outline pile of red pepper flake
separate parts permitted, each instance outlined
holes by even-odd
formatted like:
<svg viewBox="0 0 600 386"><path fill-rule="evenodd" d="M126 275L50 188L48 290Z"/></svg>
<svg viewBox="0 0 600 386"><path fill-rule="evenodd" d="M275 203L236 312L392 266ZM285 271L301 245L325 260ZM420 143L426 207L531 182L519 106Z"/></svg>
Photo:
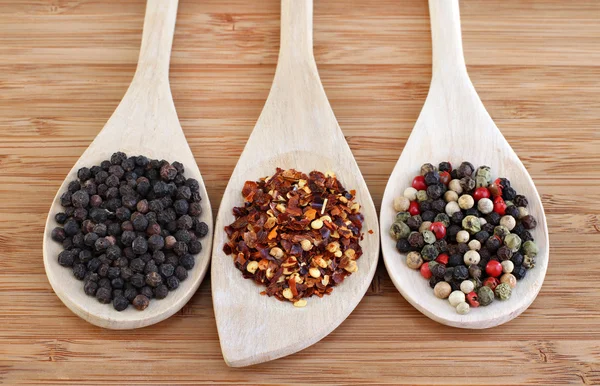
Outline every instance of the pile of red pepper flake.
<svg viewBox="0 0 600 386"><path fill-rule="evenodd" d="M280 300L292 302L298 308L306 305L305 299L314 295L322 297L331 293L333 288L358 269L356 261L363 253L358 241L362 239L361 229L364 217L360 212L360 205L354 201L356 191L346 191L334 174L312 171L308 176L293 169L287 170L277 168L275 175L256 181L246 181L242 190L245 206L232 208L236 220L224 228L229 240L223 247L225 254L233 256L234 264L242 273L244 278L250 279L267 287L261 294L275 297Z"/></svg>

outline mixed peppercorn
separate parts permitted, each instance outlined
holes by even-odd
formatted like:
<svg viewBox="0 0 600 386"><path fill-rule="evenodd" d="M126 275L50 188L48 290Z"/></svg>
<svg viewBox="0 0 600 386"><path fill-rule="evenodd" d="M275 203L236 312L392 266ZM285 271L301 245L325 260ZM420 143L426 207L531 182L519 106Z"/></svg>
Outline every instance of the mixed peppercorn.
<svg viewBox="0 0 600 386"><path fill-rule="evenodd" d="M536 227L537 223L534 217L527 212L528 201L526 197L518 194L505 177L492 180L491 170L487 165L476 168L469 162L464 162L454 170L449 162L442 162L436 167L431 164L423 164L420 174L413 179L412 186L407 188L401 197L396 197L393 204L397 214L389 233L397 241L396 249L406 255L407 266L420 272L433 289L436 297L448 300L460 315L468 313L471 307L486 306L493 302L495 298L505 300L510 298L512 290L534 265L538 250L530 231Z"/></svg>
<svg viewBox="0 0 600 386"><path fill-rule="evenodd" d="M208 234L208 225L197 218L202 212L198 180L184 177L184 166L178 162L171 163L142 156L129 157L120 151L98 165L90 168L84 167L78 170L77 179L70 182L67 189L59 198L64 211L56 214L55 220L63 226L52 229L51 238L63 244L64 249L58 256L58 263L65 267L70 267L75 277L84 282L83 290L87 295L96 297L100 303L111 303L117 311L124 311L131 303L137 310L145 310L152 298L163 299L183 281L195 264L195 257L202 249L200 239Z"/></svg>
<svg viewBox="0 0 600 386"><path fill-rule="evenodd" d="M360 211L360 205L354 201L355 192L346 190L333 174L314 171L307 175L293 169L285 170L277 168L275 175L256 181L246 181L242 191L245 203L243 207L236 207L232 209L236 220L224 228L229 240L223 247L225 254L232 255L235 266L242 272L244 278L251 279L267 288L261 294L275 297L280 300L292 302L297 307L306 306L306 298L315 295L319 297L330 294L333 288L358 269L356 261L363 253L358 241L362 238L361 230L364 219Z"/></svg>

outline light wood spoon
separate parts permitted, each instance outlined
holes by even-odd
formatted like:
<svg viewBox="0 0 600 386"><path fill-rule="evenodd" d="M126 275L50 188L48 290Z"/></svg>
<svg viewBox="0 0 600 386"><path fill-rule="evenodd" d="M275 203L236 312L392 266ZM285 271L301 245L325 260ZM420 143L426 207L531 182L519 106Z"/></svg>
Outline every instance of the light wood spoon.
<svg viewBox="0 0 600 386"><path fill-rule="evenodd" d="M481 102L468 76L463 56L460 26L459 0L429 0L433 49L433 68L431 85L425 104L399 160L394 168L383 196L380 220L384 261L393 283L401 293L415 308L434 320L447 325L464 328L488 328L507 322L522 313L533 301L541 288L547 268L549 256L548 233L545 216L540 197L531 178L522 163L496 126ZM527 276L517 284L510 299L506 301L497 300L487 307L472 308L468 315L459 315L448 301L436 298L428 283L418 272L407 267L404 256L395 249L395 242L388 233L396 215L393 206L394 198L402 195L424 163L430 162L436 164L442 161L449 161L457 167L462 161L471 161L475 166L488 165L495 176L508 178L515 189L529 199L529 212L539 221L533 235L540 250L535 267L527 272Z"/></svg>
<svg viewBox="0 0 600 386"><path fill-rule="evenodd" d="M379 250L379 239L376 212L366 184L339 127L320 81L312 49L312 0L281 0L281 38L278 64L269 97L228 184L217 217L211 274L213 301L221 347L226 364L234 367L251 365L294 353L317 342L337 327L357 305L369 287L376 268ZM307 173L313 170L334 171L346 189L356 189L357 202L361 203L365 221L363 225L364 239L361 244L365 254L357 261L359 269L333 290L332 295L322 298L312 297L305 308L296 308L291 303L279 301L259 293L265 289L242 277L241 272L235 268L232 257L224 254L223 245L228 240L223 228L235 220L231 210L235 206L243 206L241 190L245 181L274 174L276 167L296 169Z"/></svg>
<svg viewBox="0 0 600 386"><path fill-rule="evenodd" d="M196 291L207 271L212 243L212 217L211 208L201 175L178 120L169 85L169 62L178 4L178 0L148 0L138 66L131 85L117 108L102 130L76 163L59 189L51 207L45 228L43 246L44 264L48 278L56 294L74 313L91 323L102 327L114 329L129 329L147 326L164 320L182 308ZM181 162L185 167L185 176L199 180L203 212L199 219L209 224L209 234L202 239L203 249L196 257L196 263L186 280L163 300L152 300L148 308L140 312L131 306L124 311L118 313L111 304L101 304L95 298L87 296L83 290L83 282L76 280L70 270L59 265L56 257L62 249L61 245L50 238L51 232L57 224L54 218L56 213L63 211L58 198L66 190L69 182L75 179L78 169L84 166L98 165L116 151L122 151L129 155L144 155L154 158Z"/></svg>

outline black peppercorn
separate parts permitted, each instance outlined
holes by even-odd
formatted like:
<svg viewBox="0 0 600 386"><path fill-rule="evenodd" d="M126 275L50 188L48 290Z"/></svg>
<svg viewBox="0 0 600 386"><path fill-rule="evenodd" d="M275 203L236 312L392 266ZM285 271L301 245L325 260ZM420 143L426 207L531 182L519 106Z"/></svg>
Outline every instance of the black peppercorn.
<svg viewBox="0 0 600 386"><path fill-rule="evenodd" d="M469 273L469 276L475 279L477 279L481 278L482 274L482 270L481 267L475 264L471 265L470 265L468 269Z"/></svg>
<svg viewBox="0 0 600 386"><path fill-rule="evenodd" d="M501 216L497 213L496 212L492 212L485 217L487 223L491 224L495 226L499 224Z"/></svg>
<svg viewBox="0 0 600 386"><path fill-rule="evenodd" d="M475 208L471 208L467 210L466 209L465 214L466 216L470 216L481 217L481 215L479 211Z"/></svg>
<svg viewBox="0 0 600 386"><path fill-rule="evenodd" d="M438 199L444 194L445 190L442 184L435 184L435 185L431 185L427 187L427 196L434 200Z"/></svg>
<svg viewBox="0 0 600 386"><path fill-rule="evenodd" d="M163 299L167 297L169 289L168 288L165 284L160 284L153 290L154 294L154 297L157 299Z"/></svg>
<svg viewBox="0 0 600 386"><path fill-rule="evenodd" d="M152 287L146 286L145 286L140 289L140 294L145 296L149 299L151 299L154 297L154 293Z"/></svg>
<svg viewBox="0 0 600 386"><path fill-rule="evenodd" d="M195 263L195 260L193 255L189 254L184 254L184 255L180 257L179 261L180 265L184 267L185 269L190 270L194 267ZM432 258L438 257L437 256L437 252L436 250L435 257ZM429 246L433 249L435 249L435 247L431 246Z"/></svg>
<svg viewBox="0 0 600 386"><path fill-rule="evenodd" d="M521 224L525 227L524 228L528 230L535 228L537 226L537 222L533 216L531 215L526 215L528 216L524 216L521 220Z"/></svg>
<svg viewBox="0 0 600 386"><path fill-rule="evenodd" d="M450 172L452 171L452 167L450 163L448 162L441 162L440 164L439 162L438 168L439 172Z"/></svg>
<svg viewBox="0 0 600 386"><path fill-rule="evenodd" d="M463 263L463 257L459 254L452 254L454 255L450 255L448 260L447 267L455 267Z"/></svg>
<svg viewBox="0 0 600 386"><path fill-rule="evenodd" d="M432 210L437 213L443 213L445 212L446 202L442 199L437 199L432 202Z"/></svg>
<svg viewBox="0 0 600 386"><path fill-rule="evenodd" d="M204 222L199 222L197 226L195 228L195 233L197 237L201 238L207 235L208 233L208 225Z"/></svg>
<svg viewBox="0 0 600 386"><path fill-rule="evenodd" d="M123 279L120 277L119 277L111 280L111 286L114 288L118 289L122 289L124 286L124 279Z"/></svg>
<svg viewBox="0 0 600 386"><path fill-rule="evenodd" d="M485 246L490 253L494 253L500 248L501 242L499 238L494 236L490 236L487 241L486 239Z"/></svg>
<svg viewBox="0 0 600 386"><path fill-rule="evenodd" d="M523 264L524 258L522 254L518 252L515 252L511 258L512 263L513 262L515 267Z"/></svg>
<svg viewBox="0 0 600 386"><path fill-rule="evenodd" d="M458 232L462 230L462 227L458 225L454 224L451 224L447 229L447 235L448 239L452 241L456 239L456 236Z"/></svg>
<svg viewBox="0 0 600 386"><path fill-rule="evenodd" d="M474 238L482 244L484 244L486 240L490 237L490 234L487 232L483 230L481 230L474 235Z"/></svg>
<svg viewBox="0 0 600 386"><path fill-rule="evenodd" d="M498 180L502 188L505 189L508 187L512 186L511 185L509 180L505 178L499 178Z"/></svg>
<svg viewBox="0 0 600 386"><path fill-rule="evenodd" d="M461 225L462 225L462 222L465 216L462 211L458 211L454 213L453 213L451 217L451 220L452 224Z"/></svg>
<svg viewBox="0 0 600 386"><path fill-rule="evenodd" d="M86 281L84 285L84 291L87 295L91 296L95 296L96 292L98 288L98 284L94 281Z"/></svg>
<svg viewBox="0 0 600 386"><path fill-rule="evenodd" d="M175 270L175 275L179 281L183 281L188 278L188 273L186 269L182 266L177 266Z"/></svg>
<svg viewBox="0 0 600 386"><path fill-rule="evenodd" d="M85 265L81 263L75 263L73 266L73 273L75 277L79 280L83 280L85 276L86 272Z"/></svg>
<svg viewBox="0 0 600 386"><path fill-rule="evenodd" d="M509 205L505 210L505 214L514 217L516 220L519 216L519 211L518 207L514 205Z"/></svg>
<svg viewBox="0 0 600 386"><path fill-rule="evenodd" d="M470 249L467 243L458 243L458 248L459 254L464 255L467 251L471 250Z"/></svg>
<svg viewBox="0 0 600 386"><path fill-rule="evenodd" d="M101 264L98 269L97 272L100 277L106 277L108 274L109 266L106 264Z"/></svg>
<svg viewBox="0 0 600 386"><path fill-rule="evenodd" d="M466 193L472 191L476 186L476 181L472 178L469 176L465 176L460 179L460 185L464 192Z"/></svg>
<svg viewBox="0 0 600 386"><path fill-rule="evenodd" d="M457 169L457 177L462 178L466 176L471 176L475 170L474 166L469 162L462 162L460 166Z"/></svg>
<svg viewBox="0 0 600 386"><path fill-rule="evenodd" d="M138 288L142 288L145 284L145 276L140 273L136 273L131 276L130 282L134 287Z"/></svg>
<svg viewBox="0 0 600 386"><path fill-rule="evenodd" d="M481 227L481 229L489 234L493 234L495 226L493 224L487 223Z"/></svg>
<svg viewBox="0 0 600 386"><path fill-rule="evenodd" d="M397 241L396 245L396 249L401 253L407 253L411 251L412 250L412 246L410 244L407 239L401 239Z"/></svg>
<svg viewBox="0 0 600 386"><path fill-rule="evenodd" d="M148 220L143 214L139 212L135 212L131 217L131 220L134 230L143 232L144 231L145 231L148 226L149 222Z"/></svg>
<svg viewBox="0 0 600 386"><path fill-rule="evenodd" d="M174 290L178 288L180 283L180 282L177 276L172 276L168 278L167 278L166 282L167 286L170 290Z"/></svg>
<svg viewBox="0 0 600 386"><path fill-rule="evenodd" d="M532 241L534 240L532 235L529 231L525 230L522 234L519 235L522 240L523 243L527 241Z"/></svg>
<svg viewBox="0 0 600 386"><path fill-rule="evenodd" d="M432 266L430 266L430 270L433 276L439 279L443 279L444 276L446 272L446 266L442 264L436 264Z"/></svg>
<svg viewBox="0 0 600 386"><path fill-rule="evenodd" d="M150 236L148 240L148 248L152 251L156 251L162 249L164 246L164 238L159 235L155 234L151 236Z"/></svg>
<svg viewBox="0 0 600 386"><path fill-rule="evenodd" d="M513 276L515 276L516 279L519 280L523 279L526 276L527 272L527 268L523 267L525 266L519 265L518 267L516 264L512 272Z"/></svg>
<svg viewBox="0 0 600 386"><path fill-rule="evenodd" d="M187 201L188 200L181 199L177 200L172 204L175 210L175 212L179 215L183 215L188 213L189 205Z"/></svg>
<svg viewBox="0 0 600 386"><path fill-rule="evenodd" d="M411 247L421 249L424 245L424 240L423 235L418 232L411 232L408 237L408 241ZM187 252L187 245L184 243L178 241L175 245L174 247L174 251L177 255L181 256L183 254ZM186 251L182 253L175 250L178 246L182 247L180 244L184 244L182 245L185 246Z"/></svg>
<svg viewBox="0 0 600 386"><path fill-rule="evenodd" d="M448 282L452 281L453 277L454 267L448 267L447 265L446 270L446 271L444 275L444 281Z"/></svg>
<svg viewBox="0 0 600 386"><path fill-rule="evenodd" d="M512 255L512 251L506 246L501 246L497 251L497 253L496 253L500 261L505 261L511 259Z"/></svg>
<svg viewBox="0 0 600 386"><path fill-rule="evenodd" d="M527 207L528 205L528 201L526 197L522 195L516 195L514 199L513 200L514 204L518 207Z"/></svg>
<svg viewBox="0 0 600 386"><path fill-rule="evenodd" d="M510 201L514 200L516 196L516 192L515 189L509 186L507 187L502 189L502 198L506 201Z"/></svg>
<svg viewBox="0 0 600 386"><path fill-rule="evenodd" d="M132 304L137 310L143 310L147 308L149 304L149 298L141 294L139 295L138 295L133 299Z"/></svg>
<svg viewBox="0 0 600 386"><path fill-rule="evenodd" d="M111 290L107 288L103 287L100 287L96 292L96 297L99 302L105 304L110 303L112 296Z"/></svg>
<svg viewBox="0 0 600 386"><path fill-rule="evenodd" d="M156 272L151 272L146 275L145 280L146 284L151 287L156 287L162 283L162 278L160 274Z"/></svg>
<svg viewBox="0 0 600 386"><path fill-rule="evenodd" d="M424 177L426 185L429 186L436 185L439 183L440 179L439 173L436 171L431 171L427 173L426 173Z"/></svg>
<svg viewBox="0 0 600 386"><path fill-rule="evenodd" d="M453 277L454 279L459 280L464 280L468 278L469 277L469 273L468 268L464 265L459 265L454 268Z"/></svg>
<svg viewBox="0 0 600 386"><path fill-rule="evenodd" d="M434 288L437 283L441 281L441 279L434 276L432 276L429 280L429 286L432 288Z"/></svg>
<svg viewBox="0 0 600 386"><path fill-rule="evenodd" d="M122 311L126 309L129 305L129 300L122 296L115 296L113 300L113 305L114 309L118 311Z"/></svg>
<svg viewBox="0 0 600 386"><path fill-rule="evenodd" d="M146 252L148 248L148 244L145 238L141 236L138 236L133 240L132 245L133 252L138 255L146 253Z"/></svg>
<svg viewBox="0 0 600 386"><path fill-rule="evenodd" d="M194 202L189 205L188 215L196 217L199 216L202 214L202 209L199 202Z"/></svg>
<svg viewBox="0 0 600 386"><path fill-rule="evenodd" d="M66 234L63 228L57 227L53 229L51 233L51 237L54 241L61 242L65 240L66 238Z"/></svg>
<svg viewBox="0 0 600 386"><path fill-rule="evenodd" d="M75 257L74 253L71 251L65 250L61 252L60 252L58 256L58 263L62 266L66 267L70 267L73 265Z"/></svg>

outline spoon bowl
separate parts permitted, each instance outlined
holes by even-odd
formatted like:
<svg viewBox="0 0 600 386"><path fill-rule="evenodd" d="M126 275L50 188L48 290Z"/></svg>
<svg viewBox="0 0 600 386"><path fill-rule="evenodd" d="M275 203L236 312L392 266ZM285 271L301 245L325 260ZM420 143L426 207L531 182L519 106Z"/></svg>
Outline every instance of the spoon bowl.
<svg viewBox="0 0 600 386"><path fill-rule="evenodd" d="M280 55L272 88L263 110L226 188L217 217L211 273L213 302L220 341L224 359L229 366L239 367L263 362L291 354L315 343L335 329L354 309L369 287L377 265L379 246L377 215L367 187L334 116L320 81L312 51L312 0L282 0L282 22ZM245 181L272 175L277 167L285 169L293 168L306 173L316 170L324 172L333 171L346 189L356 189L356 199L365 218L363 225L364 238L360 243L364 253L357 261L358 270L337 286L329 296L309 298L305 308L297 308L288 302L281 302L274 298L260 295L263 288L244 278L233 262L233 258L222 251L228 237L222 229L235 220L231 208L244 205L241 191Z"/></svg>
<svg viewBox="0 0 600 386"><path fill-rule="evenodd" d="M479 329L492 327L509 321L521 314L535 299L543 283L549 259L548 231L541 199L531 178L521 161L493 122L478 96L467 74L462 51L458 0L429 0L433 46L433 72L429 93L420 115L400 157L391 175L383 196L380 217L384 262L394 284L407 301L425 315L438 322L454 327ZM426 280L418 272L406 266L405 256L395 249L395 240L388 234L396 213L393 208L394 197L402 196L404 189L410 186L414 176L418 174L423 163L438 163L447 160L456 167L463 161L468 161L477 166L486 165L491 167L494 178L506 176L519 194L525 195L529 200L528 211L539 221L532 234L539 249L535 267L529 270L526 277L519 281L508 301L494 301L491 305L472 309L468 315L461 315L444 299L437 299Z"/></svg>
<svg viewBox="0 0 600 386"><path fill-rule="evenodd" d="M54 291L67 307L80 317L95 325L112 329L129 329L147 326L164 320L182 308L196 291L205 275L209 264L212 241L212 211L200 172L181 128L172 98L168 79L169 61L177 11L178 1L148 0L139 63L133 80L125 96L102 130L75 164L60 187L50 209L44 232L43 251L45 271ZM140 312L132 306L121 312L116 311L111 304L102 304L84 293L82 282L77 280L70 270L58 264L57 257L63 246L51 239L51 232L58 224L55 220L55 214L62 211L59 198L66 191L69 182L77 179L77 172L81 167L98 165L118 150L129 155L143 155L152 158L181 162L185 168L185 176L199 181L203 213L198 219L209 224L209 234L202 241L203 249L196 257L196 263L189 276L179 287L162 300L152 300L148 308Z"/></svg>

